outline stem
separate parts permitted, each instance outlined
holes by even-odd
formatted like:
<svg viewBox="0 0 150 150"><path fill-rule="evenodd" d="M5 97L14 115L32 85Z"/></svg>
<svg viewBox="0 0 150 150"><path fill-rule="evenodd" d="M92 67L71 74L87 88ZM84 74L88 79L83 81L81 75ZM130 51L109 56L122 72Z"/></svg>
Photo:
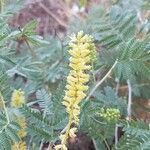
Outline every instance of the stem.
<svg viewBox="0 0 150 150"><path fill-rule="evenodd" d="M90 118L92 119L96 122L102 125L106 125L106 123L102 122L101 122L97 120L93 117Z"/></svg>
<svg viewBox="0 0 150 150"><path fill-rule="evenodd" d="M31 47L27 39L27 36L25 35L24 34L20 27L18 28L21 33L22 33L22 37L24 37L24 40L27 45L32 56L32 59L36 59L36 53L35 52Z"/></svg>
<svg viewBox="0 0 150 150"><path fill-rule="evenodd" d="M92 73L94 84L96 83L96 79L94 73L94 65L92 60Z"/></svg>
<svg viewBox="0 0 150 150"><path fill-rule="evenodd" d="M66 143L70 129L72 124L72 119L73 121L72 117L69 117L69 121L67 125L63 131L61 132L62 134L65 130L65 133L66 137L64 142Z"/></svg>
<svg viewBox="0 0 150 150"><path fill-rule="evenodd" d="M43 144L43 139L42 139L39 149L40 150L42 150Z"/></svg>
<svg viewBox="0 0 150 150"><path fill-rule="evenodd" d="M56 30L56 35L60 42L61 46L61 51L62 55L61 53L62 57L61 59L65 58L64 57L64 50L63 41L59 35L58 34Z"/></svg>
<svg viewBox="0 0 150 150"><path fill-rule="evenodd" d="M0 91L0 101L2 101L3 108L6 116L7 123L6 124L2 129L1 131L0 129L0 133L2 133L5 128L9 125L10 121L7 109L5 103L5 102L1 93Z"/></svg>
<svg viewBox="0 0 150 150"><path fill-rule="evenodd" d="M31 142L32 144L33 137L30 137L30 138L27 150L30 150Z"/></svg>
<svg viewBox="0 0 150 150"><path fill-rule="evenodd" d="M128 88L128 100L127 113L127 119L130 120L131 119L131 115L132 109L131 111L132 99L132 89L131 84L129 79L127 80Z"/></svg>
<svg viewBox="0 0 150 150"><path fill-rule="evenodd" d="M48 150L53 150L50 142L47 149Z"/></svg>
<svg viewBox="0 0 150 150"><path fill-rule="evenodd" d="M86 99L86 101L89 100L89 99L95 91L107 78L115 67L117 65L118 61L119 60L116 60L112 67L110 69L107 73L102 79L102 80L99 81L92 90L89 94Z"/></svg>
<svg viewBox="0 0 150 150"><path fill-rule="evenodd" d="M30 52L31 52L32 58L35 59L36 58L36 54L32 48L31 47L27 39L25 37L25 41L28 47Z"/></svg>
<svg viewBox="0 0 150 150"><path fill-rule="evenodd" d="M117 150L118 138L118 124L116 124L115 127L115 147Z"/></svg>
<svg viewBox="0 0 150 150"><path fill-rule="evenodd" d="M98 150L97 144L94 138L93 137L92 141L95 149Z"/></svg>
<svg viewBox="0 0 150 150"><path fill-rule="evenodd" d="M104 140L105 144L108 150L111 150L105 138Z"/></svg>
<svg viewBox="0 0 150 150"><path fill-rule="evenodd" d="M6 115L7 123L8 125L10 122L9 117L5 103L5 102L1 93L0 94L0 99L2 102L3 107Z"/></svg>
<svg viewBox="0 0 150 150"><path fill-rule="evenodd" d="M0 0L0 8L1 14L4 10L4 0Z"/></svg>
<svg viewBox="0 0 150 150"><path fill-rule="evenodd" d="M141 13L138 9L137 12L137 16L139 20L142 25L144 24L144 20L142 18Z"/></svg>
<svg viewBox="0 0 150 150"><path fill-rule="evenodd" d="M119 85L120 87L119 80L117 77L115 80L117 84L116 85L116 95L118 95Z"/></svg>
<svg viewBox="0 0 150 150"><path fill-rule="evenodd" d="M43 145L44 143L43 144L44 140L45 139L42 139L39 149L40 150L42 150ZM47 107L44 111L43 116L44 120L45 119L47 111ZM46 88L45 87L45 89L46 89Z"/></svg>

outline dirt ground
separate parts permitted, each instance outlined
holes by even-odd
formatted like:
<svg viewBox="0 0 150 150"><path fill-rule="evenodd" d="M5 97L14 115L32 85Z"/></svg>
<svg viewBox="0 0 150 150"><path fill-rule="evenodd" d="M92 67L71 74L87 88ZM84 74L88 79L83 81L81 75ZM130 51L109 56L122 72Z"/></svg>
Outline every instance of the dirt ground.
<svg viewBox="0 0 150 150"><path fill-rule="evenodd" d="M44 36L48 34L54 35L57 33L61 34L65 34L67 30L69 21L72 16L82 19L88 11L89 8L94 5L98 3L100 3L105 6L106 8L108 4L108 0L89 0L86 6L81 8L82 7L78 5L72 0L26 0L25 5L24 3L24 8L20 10L17 14L15 14L13 18L10 19L9 24L13 27L22 27L28 22L32 20L36 20L38 23L37 28L36 30L38 34Z"/></svg>

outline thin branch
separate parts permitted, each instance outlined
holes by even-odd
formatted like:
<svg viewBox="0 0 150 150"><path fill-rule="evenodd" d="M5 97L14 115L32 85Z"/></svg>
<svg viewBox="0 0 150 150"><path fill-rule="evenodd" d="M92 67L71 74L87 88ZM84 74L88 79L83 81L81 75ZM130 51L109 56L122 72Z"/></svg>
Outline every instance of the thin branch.
<svg viewBox="0 0 150 150"><path fill-rule="evenodd" d="M44 139L42 139L41 142L39 149L39 150L43 150L42 149L44 143ZM43 117L43 119L45 119L47 112L47 106L44 110Z"/></svg>
<svg viewBox="0 0 150 150"><path fill-rule="evenodd" d="M23 32L19 26L18 28L22 35L23 38L24 36L24 40L29 49L30 52L32 56L32 59L36 59L36 53L35 52L31 47L27 39L28 37L27 36L23 34Z"/></svg>
<svg viewBox="0 0 150 150"><path fill-rule="evenodd" d="M119 80L118 78L115 79L116 83L116 95L118 95L119 87L120 87Z"/></svg>
<svg viewBox="0 0 150 150"><path fill-rule="evenodd" d="M2 14L4 10L4 0L0 0L0 10Z"/></svg>
<svg viewBox="0 0 150 150"><path fill-rule="evenodd" d="M135 84L131 86L134 87L138 87L139 88L145 86L149 86L149 83L142 83L140 84ZM125 90L129 87L125 85L126 86L123 86L119 87L119 90Z"/></svg>
<svg viewBox="0 0 150 150"><path fill-rule="evenodd" d="M131 118L132 109L131 111L132 100L132 89L131 84L129 79L127 80L128 88L128 100L127 113L127 119L130 120Z"/></svg>
<svg viewBox="0 0 150 150"><path fill-rule="evenodd" d="M51 143L49 141L49 144L47 150L53 150Z"/></svg>
<svg viewBox="0 0 150 150"><path fill-rule="evenodd" d="M0 94L0 99L2 102L3 108L5 112L7 121L7 125L8 123L9 125L10 121L7 110L5 103L5 102L1 93Z"/></svg>
<svg viewBox="0 0 150 150"><path fill-rule="evenodd" d="M139 20L142 25L144 24L144 21L141 15L141 13L138 9L137 12L137 16Z"/></svg>
<svg viewBox="0 0 150 150"><path fill-rule="evenodd" d="M29 144L28 142L27 150L30 150L31 142L32 144L33 137L30 137Z"/></svg>
<svg viewBox="0 0 150 150"><path fill-rule="evenodd" d="M8 124L9 126L10 121L7 109L5 103L5 102L1 93L0 91L0 100L2 103L3 108L6 116L7 123L6 124L2 129L1 131L0 129L0 133L2 133L5 128L7 128Z"/></svg>
<svg viewBox="0 0 150 150"><path fill-rule="evenodd" d="M118 124L116 124L115 127L115 147L117 150L118 138Z"/></svg>
<svg viewBox="0 0 150 150"><path fill-rule="evenodd" d="M91 66L92 64L92 73L94 84L96 83L96 80L94 72L94 63L92 62Z"/></svg>
<svg viewBox="0 0 150 150"><path fill-rule="evenodd" d="M97 144L94 138L93 137L92 141L95 149L97 150L98 148Z"/></svg>
<svg viewBox="0 0 150 150"><path fill-rule="evenodd" d="M111 150L107 141L106 140L105 138L104 141L104 142L108 150Z"/></svg>
<svg viewBox="0 0 150 150"><path fill-rule="evenodd" d="M42 139L39 149L40 150L42 150L43 146L43 141L45 140Z"/></svg>
<svg viewBox="0 0 150 150"><path fill-rule="evenodd" d="M106 123L98 121L98 120L93 117L90 118L92 119L96 122L102 125L106 125Z"/></svg>
<svg viewBox="0 0 150 150"><path fill-rule="evenodd" d="M86 101L89 100L89 99L95 91L107 78L115 67L117 65L118 61L119 60L116 60L112 67L110 69L107 73L102 79L102 80L99 81L94 87L89 94L86 99Z"/></svg>
<svg viewBox="0 0 150 150"><path fill-rule="evenodd" d="M35 52L31 47L27 39L26 38L25 36L25 41L28 47L30 52L31 52L32 58L35 59L36 57L36 53Z"/></svg>

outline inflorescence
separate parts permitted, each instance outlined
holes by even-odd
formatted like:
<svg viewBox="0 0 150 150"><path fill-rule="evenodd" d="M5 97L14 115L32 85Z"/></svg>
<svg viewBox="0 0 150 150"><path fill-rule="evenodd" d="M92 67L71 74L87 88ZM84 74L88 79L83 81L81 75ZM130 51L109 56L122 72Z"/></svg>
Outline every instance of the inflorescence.
<svg viewBox="0 0 150 150"><path fill-rule="evenodd" d="M66 146L68 138L74 138L76 135L77 129L76 125L77 126L79 122L80 107L79 105L80 103L86 96L85 92L88 90L88 86L86 84L89 80L90 77L88 73L88 70L90 70L93 59L95 59L95 46L93 42L93 38L89 35L85 34L84 36L83 31L78 32L76 36L75 33L71 38L71 42L69 43L70 49L69 48L69 53L71 56L69 60L70 60L70 64L69 65L71 69L67 78L67 82L65 94L63 104L66 108L66 112L68 113L69 119L69 120L64 132L60 136L61 144L56 146L55 147L56 150L67 150L67 146Z"/></svg>

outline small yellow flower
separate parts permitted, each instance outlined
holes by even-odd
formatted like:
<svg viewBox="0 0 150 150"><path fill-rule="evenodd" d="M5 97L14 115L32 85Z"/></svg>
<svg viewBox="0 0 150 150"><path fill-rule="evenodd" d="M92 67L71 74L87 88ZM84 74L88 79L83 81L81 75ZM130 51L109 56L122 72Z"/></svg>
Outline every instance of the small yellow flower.
<svg viewBox="0 0 150 150"><path fill-rule="evenodd" d="M17 143L14 143L14 145L12 145L12 150L27 150L27 147L25 142L23 141L21 141Z"/></svg>
<svg viewBox="0 0 150 150"><path fill-rule="evenodd" d="M108 121L116 121L121 117L119 109L113 108L105 108L107 109L102 108L100 114L100 116L107 120Z"/></svg>
<svg viewBox="0 0 150 150"><path fill-rule="evenodd" d="M17 90L14 90L13 94L12 92L11 102L11 106L17 108L23 106L21 105L25 103L25 98L23 90L22 92L21 89Z"/></svg>

